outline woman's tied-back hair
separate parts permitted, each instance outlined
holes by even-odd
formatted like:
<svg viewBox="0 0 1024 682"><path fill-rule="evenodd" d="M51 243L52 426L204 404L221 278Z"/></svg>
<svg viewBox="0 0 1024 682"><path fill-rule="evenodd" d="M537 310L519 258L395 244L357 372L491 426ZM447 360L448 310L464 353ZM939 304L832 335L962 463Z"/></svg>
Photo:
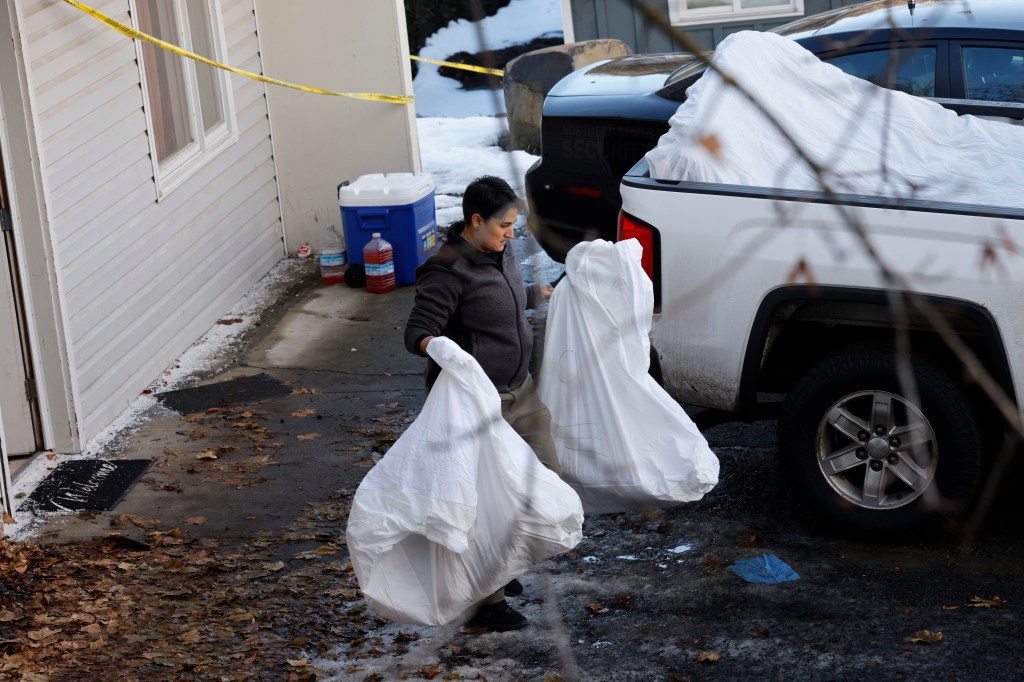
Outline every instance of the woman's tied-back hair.
<svg viewBox="0 0 1024 682"><path fill-rule="evenodd" d="M471 219L474 214L480 214L484 219L488 219L500 216L510 207L518 207L519 201L515 193L506 181L494 176L483 176L476 179L468 185L464 193L462 202L464 219L467 226L473 224Z"/></svg>

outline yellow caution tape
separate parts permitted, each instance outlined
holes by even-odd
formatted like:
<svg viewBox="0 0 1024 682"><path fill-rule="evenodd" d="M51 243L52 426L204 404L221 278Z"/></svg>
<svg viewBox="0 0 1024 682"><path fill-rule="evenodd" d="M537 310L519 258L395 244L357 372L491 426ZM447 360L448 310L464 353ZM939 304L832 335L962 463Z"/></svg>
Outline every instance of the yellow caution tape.
<svg viewBox="0 0 1024 682"><path fill-rule="evenodd" d="M435 64L452 68L465 70L492 75L500 77L504 77L504 71L499 69L492 69L473 65L436 60L410 55L411 59Z"/></svg>
<svg viewBox="0 0 1024 682"><path fill-rule="evenodd" d="M353 98L357 99L402 104L407 104L413 101L412 96L397 96L369 93L339 92L295 84L249 72L217 62L164 41L137 30L114 19L76 0L63 0L64 2L101 21L120 33L130 38L144 41L181 56L261 82L290 88L310 93Z"/></svg>

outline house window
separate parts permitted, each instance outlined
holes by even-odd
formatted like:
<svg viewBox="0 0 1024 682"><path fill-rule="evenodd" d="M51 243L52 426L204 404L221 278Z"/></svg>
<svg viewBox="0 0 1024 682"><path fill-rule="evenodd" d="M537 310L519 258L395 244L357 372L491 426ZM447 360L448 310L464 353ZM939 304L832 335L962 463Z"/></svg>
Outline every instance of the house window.
<svg viewBox="0 0 1024 682"><path fill-rule="evenodd" d="M674 24L689 25L714 22L733 21L803 15L804 11L804 0L670 0L669 5L671 22Z"/></svg>
<svg viewBox="0 0 1024 682"><path fill-rule="evenodd" d="M177 55L146 42L141 42L140 52L151 142L159 195L163 195L190 174L217 150L232 140L235 133L228 77L224 71ZM220 0L135 0L135 14L139 30L185 49L221 62L225 61L220 15Z"/></svg>

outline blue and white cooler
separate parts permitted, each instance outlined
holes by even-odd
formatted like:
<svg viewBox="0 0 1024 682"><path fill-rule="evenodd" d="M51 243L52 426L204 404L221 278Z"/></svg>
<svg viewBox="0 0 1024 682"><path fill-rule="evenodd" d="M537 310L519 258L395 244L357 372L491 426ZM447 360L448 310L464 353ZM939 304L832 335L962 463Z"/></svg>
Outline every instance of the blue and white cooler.
<svg viewBox="0 0 1024 682"><path fill-rule="evenodd" d="M376 231L392 245L397 285L415 284L415 269L438 250L438 243L433 180L429 173L384 173L363 175L354 181L343 183L337 188L350 269L353 265L364 267L362 249Z"/></svg>

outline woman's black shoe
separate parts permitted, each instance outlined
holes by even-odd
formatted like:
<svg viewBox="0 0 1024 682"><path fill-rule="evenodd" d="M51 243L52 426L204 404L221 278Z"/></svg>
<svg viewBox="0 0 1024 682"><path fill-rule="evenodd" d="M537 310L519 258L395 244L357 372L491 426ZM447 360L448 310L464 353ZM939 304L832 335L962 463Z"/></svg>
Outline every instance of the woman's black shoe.
<svg viewBox="0 0 1024 682"><path fill-rule="evenodd" d="M468 621L467 625L485 627L493 631L506 631L519 629L527 625L527 619L521 614L509 607L505 600L496 603L479 607L475 615Z"/></svg>
<svg viewBox="0 0 1024 682"><path fill-rule="evenodd" d="M504 588L504 592L506 596L513 596L513 597L522 595L524 590L523 585L518 580L514 578L506 584Z"/></svg>

